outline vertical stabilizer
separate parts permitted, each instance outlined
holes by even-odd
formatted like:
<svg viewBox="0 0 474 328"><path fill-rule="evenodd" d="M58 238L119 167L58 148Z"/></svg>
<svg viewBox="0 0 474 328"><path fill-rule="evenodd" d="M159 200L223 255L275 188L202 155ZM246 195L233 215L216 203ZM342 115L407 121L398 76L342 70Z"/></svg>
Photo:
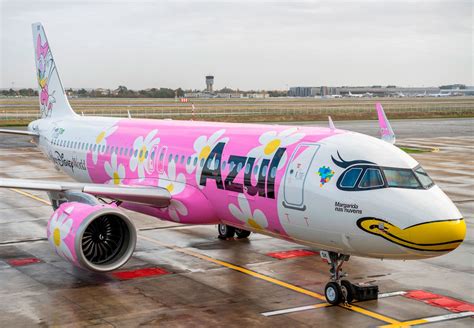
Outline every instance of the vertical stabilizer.
<svg viewBox="0 0 474 328"><path fill-rule="evenodd" d="M43 118L73 116L75 114L71 107L65 94L64 89L60 80L56 65L43 27L40 22L32 25L36 69L38 82L38 88L41 116Z"/></svg>
<svg viewBox="0 0 474 328"><path fill-rule="evenodd" d="M386 116L382 106L380 103L376 103L376 108L378 116L379 125L380 129L381 139L389 143L394 144L396 140L396 138L391 126Z"/></svg>

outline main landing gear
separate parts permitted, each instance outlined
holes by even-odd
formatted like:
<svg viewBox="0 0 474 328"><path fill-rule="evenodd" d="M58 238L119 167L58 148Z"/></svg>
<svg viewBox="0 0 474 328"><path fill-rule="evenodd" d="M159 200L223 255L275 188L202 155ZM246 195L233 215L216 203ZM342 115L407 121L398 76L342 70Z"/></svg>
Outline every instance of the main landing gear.
<svg viewBox="0 0 474 328"><path fill-rule="evenodd" d="M236 234L237 238L241 239L249 237L249 236L251 232L246 230L235 228L231 226L223 224L219 224L218 227L218 237L221 239L226 239L233 238Z"/></svg>
<svg viewBox="0 0 474 328"><path fill-rule="evenodd" d="M344 262L349 260L350 256L333 252L321 251L320 254L323 259L332 267L330 268L331 280L327 284L325 288L325 296L328 303L335 305L342 303L346 304L350 303L356 299L361 301L377 299L378 295L378 286L367 284L352 284L350 281L342 279L348 275L342 271L342 266Z"/></svg>

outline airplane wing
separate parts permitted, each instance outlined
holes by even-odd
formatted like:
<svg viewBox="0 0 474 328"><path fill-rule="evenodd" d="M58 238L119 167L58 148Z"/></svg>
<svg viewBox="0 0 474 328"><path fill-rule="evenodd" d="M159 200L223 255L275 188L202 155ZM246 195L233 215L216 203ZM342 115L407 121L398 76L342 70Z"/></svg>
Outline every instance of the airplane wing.
<svg viewBox="0 0 474 328"><path fill-rule="evenodd" d="M83 192L94 196L107 198L117 200L137 203L156 206L157 207L165 207L169 205L171 198L169 191L164 188L145 186L130 186L124 185L120 186L101 184L97 184L70 182L36 180L18 179L0 178L0 188L12 188L32 190L37 190L53 192L70 191L74 191Z"/></svg>
<svg viewBox="0 0 474 328"><path fill-rule="evenodd" d="M4 129L0 129L0 133L17 135L34 136L38 136L38 134L37 133L25 130L18 130Z"/></svg>

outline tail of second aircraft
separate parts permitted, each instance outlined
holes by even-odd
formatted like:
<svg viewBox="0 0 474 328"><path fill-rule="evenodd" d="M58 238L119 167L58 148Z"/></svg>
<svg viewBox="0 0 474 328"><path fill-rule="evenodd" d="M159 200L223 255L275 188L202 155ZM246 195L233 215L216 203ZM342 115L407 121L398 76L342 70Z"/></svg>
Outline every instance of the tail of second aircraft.
<svg viewBox="0 0 474 328"><path fill-rule="evenodd" d="M40 104L41 118L52 118L70 116L76 115L72 109L67 98L58 73L57 68L43 27L40 22L32 25L33 38L35 53L35 61L37 73L39 100Z"/></svg>

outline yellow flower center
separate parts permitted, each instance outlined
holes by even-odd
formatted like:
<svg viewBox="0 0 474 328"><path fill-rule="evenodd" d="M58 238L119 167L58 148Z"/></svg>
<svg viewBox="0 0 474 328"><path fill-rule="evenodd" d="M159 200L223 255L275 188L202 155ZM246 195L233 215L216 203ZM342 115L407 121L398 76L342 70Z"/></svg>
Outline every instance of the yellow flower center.
<svg viewBox="0 0 474 328"><path fill-rule="evenodd" d="M54 245L55 243L56 247L59 247L60 245L61 239L60 235L60 231L59 228L55 228L53 232L53 237Z"/></svg>
<svg viewBox="0 0 474 328"><path fill-rule="evenodd" d="M167 185L166 188L171 194L174 189L174 185L175 184L171 183Z"/></svg>
<svg viewBox="0 0 474 328"><path fill-rule="evenodd" d="M119 172L114 172L113 175L113 181L115 185L119 185L121 181L120 177L118 173Z"/></svg>
<svg viewBox="0 0 474 328"><path fill-rule="evenodd" d="M46 84L47 81L46 78L42 78L44 79L41 79L39 83L42 89L43 88L44 88Z"/></svg>
<svg viewBox="0 0 474 328"><path fill-rule="evenodd" d="M104 130L103 132L102 132L97 136L96 140L96 144L100 144L105 137L106 133Z"/></svg>
<svg viewBox="0 0 474 328"><path fill-rule="evenodd" d="M280 145L281 144L281 140L279 139L275 139L268 143L264 149L264 153L267 155L269 155L275 152Z"/></svg>
<svg viewBox="0 0 474 328"><path fill-rule="evenodd" d="M207 146L203 147L199 155L199 160L201 160L203 158L207 158L209 155L211 151L211 149L209 145L205 145Z"/></svg>
<svg viewBox="0 0 474 328"><path fill-rule="evenodd" d="M248 218L247 221L248 224L252 227L256 229L262 230L262 227L252 218Z"/></svg>
<svg viewBox="0 0 474 328"><path fill-rule="evenodd" d="M140 150L139 157L139 162L142 163L145 159L145 157L147 149L145 145L144 144Z"/></svg>

